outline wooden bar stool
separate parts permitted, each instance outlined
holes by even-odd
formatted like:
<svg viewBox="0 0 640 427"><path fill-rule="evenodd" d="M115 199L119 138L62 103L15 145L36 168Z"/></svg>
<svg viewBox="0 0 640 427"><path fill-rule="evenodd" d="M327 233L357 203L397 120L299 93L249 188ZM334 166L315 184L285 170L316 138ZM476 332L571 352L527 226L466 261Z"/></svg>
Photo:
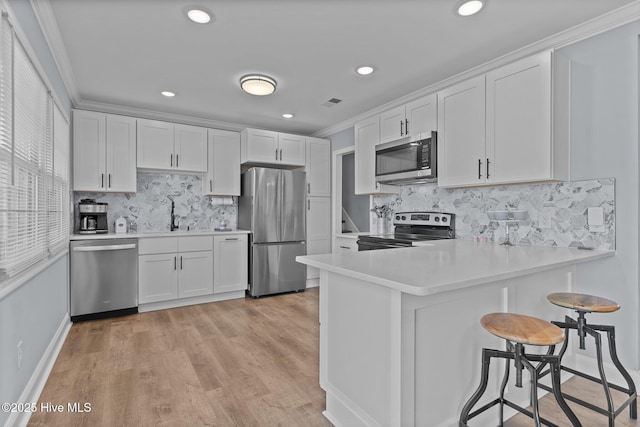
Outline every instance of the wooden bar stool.
<svg viewBox="0 0 640 427"><path fill-rule="evenodd" d="M607 402L607 409L601 408L570 395L562 393L566 399L581 405L608 417L610 427L615 426L615 417L624 410L627 405L630 409L630 418L637 419L637 395L635 385L631 377L618 358L615 343L615 326L603 325L588 325L584 314L591 312L608 313L617 311L620 307L616 302L596 296L576 293L554 293L547 296L548 301L558 306L575 310L578 314L578 320L565 316L565 322L551 322L559 327L565 329L567 336L559 354L562 358L568 346L568 329L577 329L580 349L585 349L585 339L587 334L594 338L596 346L597 362L600 378L594 377L565 366L561 365L561 369L594 382L600 383L603 387ZM606 379L603 364L600 332L606 332L611 360L627 383L627 388L609 383ZM614 406L610 388L628 394L628 398L617 410ZM542 389L549 390L547 386L539 384ZM546 375L550 371L544 371L541 376Z"/></svg>
<svg viewBox="0 0 640 427"><path fill-rule="evenodd" d="M459 427L466 427L469 420L494 406L499 404L499 426L503 425L504 404L533 418L537 427L544 425L557 427L556 425L540 417L537 398L538 376L542 367L549 363L553 387L552 390L557 402L574 427L582 425L565 401L560 391L560 356L553 354L556 345L564 340L564 333L560 328L544 320L524 315L508 313L494 313L483 316L480 323L486 330L495 335L506 340L507 347L506 351L483 348L482 355L482 361L481 382L478 388L463 407L459 421ZM522 387L522 371L524 367L529 371L531 378L531 404L533 413L504 398L504 392L509 379L510 361L506 362L504 376L501 384L499 397L483 406L473 412L470 411L484 393L488 384L489 372L489 365L492 358L513 359L516 372L516 387ZM524 344L539 346L549 346L547 354L525 354ZM540 362L535 366L530 362Z"/></svg>

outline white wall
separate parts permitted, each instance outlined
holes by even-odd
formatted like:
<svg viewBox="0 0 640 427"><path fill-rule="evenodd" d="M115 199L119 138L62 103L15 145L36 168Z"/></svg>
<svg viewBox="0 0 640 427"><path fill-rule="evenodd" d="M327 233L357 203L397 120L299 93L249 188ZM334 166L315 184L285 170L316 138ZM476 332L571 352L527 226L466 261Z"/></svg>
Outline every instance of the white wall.
<svg viewBox="0 0 640 427"><path fill-rule="evenodd" d="M68 312L68 257L64 256L32 279L0 300L0 402L16 402L23 392L51 341ZM39 27L29 1L21 0L9 0L10 5L20 26L25 33L49 79L57 96L66 112L70 114L71 101L65 89L45 40ZM23 356L21 368L17 370L17 343L23 341ZM10 414L0 411L0 425L4 425Z"/></svg>
<svg viewBox="0 0 640 427"><path fill-rule="evenodd" d="M616 178L616 242L617 256L603 261L580 266L578 273L579 291L613 299L621 304L621 310L613 314L588 315L590 321L616 325L616 337L620 358L627 367L634 369L640 368L638 319L639 305L638 263L639 259L638 222L639 217L638 120L638 38L640 32L640 22L635 22L564 48L559 51L572 60L571 175L572 180L612 177Z"/></svg>

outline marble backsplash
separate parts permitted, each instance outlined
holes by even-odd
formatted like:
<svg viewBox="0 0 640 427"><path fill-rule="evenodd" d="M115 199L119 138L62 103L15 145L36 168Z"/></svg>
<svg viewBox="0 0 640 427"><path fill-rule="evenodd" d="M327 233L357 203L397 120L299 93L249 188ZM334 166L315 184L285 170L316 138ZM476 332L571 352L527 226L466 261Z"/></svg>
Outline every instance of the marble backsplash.
<svg viewBox="0 0 640 427"><path fill-rule="evenodd" d="M74 192L75 232L79 219L77 208L78 204L81 199L89 198L108 203L108 223L109 231L113 233L115 219L122 216L127 218L132 231L144 232L151 231L166 231L170 229L171 198L175 203L175 212L178 216L181 229L211 230L219 225L224 220L229 227L237 228L237 197L215 197L202 195L202 180L201 176L138 172L137 177L137 192L133 194L97 193Z"/></svg>
<svg viewBox="0 0 640 427"><path fill-rule="evenodd" d="M615 179L610 178L595 180L570 182L455 189L440 188L435 184L410 185L404 186L399 194L374 196L370 199L372 208L388 205L392 212L423 210L456 213L456 238L470 240L504 242L507 229L504 222L490 221L486 212L493 210L523 210L528 212L527 220L511 224L509 238L512 243L534 245L566 247L584 247L615 250ZM590 232L587 222L587 211L588 207L602 207L604 211L604 232ZM373 212L370 218L371 230L377 230L379 218ZM385 219L387 229L391 229L391 215Z"/></svg>

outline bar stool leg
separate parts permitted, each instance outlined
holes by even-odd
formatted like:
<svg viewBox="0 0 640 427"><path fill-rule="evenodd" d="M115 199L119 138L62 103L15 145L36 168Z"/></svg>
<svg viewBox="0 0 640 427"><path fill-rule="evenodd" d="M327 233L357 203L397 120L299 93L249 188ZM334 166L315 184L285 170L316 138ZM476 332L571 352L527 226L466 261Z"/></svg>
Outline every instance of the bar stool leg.
<svg viewBox="0 0 640 427"><path fill-rule="evenodd" d="M549 363L550 367L551 376L552 384L552 390L557 402L565 414L569 419L574 427L580 427L581 423L566 402L561 392L561 366L560 364L561 358L558 356L556 360Z"/></svg>
<svg viewBox="0 0 640 427"><path fill-rule="evenodd" d="M602 384L607 402L608 413L609 427L614 427L615 423L615 410L611 394L606 377L603 362L602 353L601 338L600 334L594 331L596 333L591 333L595 340L596 348L597 364L600 376L602 380Z"/></svg>
<svg viewBox="0 0 640 427"><path fill-rule="evenodd" d="M474 405L476 404L487 388L489 375L490 354L488 349L483 349L482 354L481 383L478 388L463 407L459 421L459 427L467 427L467 422L469 419L469 414Z"/></svg>
<svg viewBox="0 0 640 427"><path fill-rule="evenodd" d="M637 396L635 385L629 373L623 366L618 357L615 342L615 330L612 326L611 328L607 328L607 332L610 356L612 361L627 383L629 392L629 396ZM637 419L637 397L630 403L630 419Z"/></svg>
<svg viewBox="0 0 640 427"><path fill-rule="evenodd" d="M500 401L499 408L499 427L503 427L504 413L504 395L509 378L510 370L510 359L505 359L505 369L500 389L500 393L499 397Z"/></svg>
<svg viewBox="0 0 640 427"><path fill-rule="evenodd" d="M529 371L531 379L531 384L530 397L531 403L534 422L536 427L541 427L541 423L539 414L538 399L537 393L538 383L538 379L537 370L531 363L526 360L522 360L521 362L524 366Z"/></svg>

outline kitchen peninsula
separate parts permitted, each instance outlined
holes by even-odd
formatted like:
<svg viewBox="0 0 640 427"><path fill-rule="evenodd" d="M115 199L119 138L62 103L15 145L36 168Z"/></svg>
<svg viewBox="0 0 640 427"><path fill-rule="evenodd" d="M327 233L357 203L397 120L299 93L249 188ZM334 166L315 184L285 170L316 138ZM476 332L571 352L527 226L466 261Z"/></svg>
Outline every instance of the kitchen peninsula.
<svg viewBox="0 0 640 427"><path fill-rule="evenodd" d="M390 426L411 425L456 426L460 408L479 383L481 347L503 348L504 343L480 328L480 317L491 312L515 312L553 320L562 319L569 311L560 310L545 299L548 293L576 290L575 275L576 264L614 256L615 252L532 246L504 246L464 240L444 240L425 243L420 247L297 257L298 262L320 269L320 385L326 392L326 417L336 425L363 426ZM496 397L500 368L491 371L489 387L480 405ZM510 398L527 406L529 392L509 386L508 393ZM478 426L488 422L495 421L495 413L489 411L477 419ZM570 365L575 354L567 352L566 361Z"/></svg>

